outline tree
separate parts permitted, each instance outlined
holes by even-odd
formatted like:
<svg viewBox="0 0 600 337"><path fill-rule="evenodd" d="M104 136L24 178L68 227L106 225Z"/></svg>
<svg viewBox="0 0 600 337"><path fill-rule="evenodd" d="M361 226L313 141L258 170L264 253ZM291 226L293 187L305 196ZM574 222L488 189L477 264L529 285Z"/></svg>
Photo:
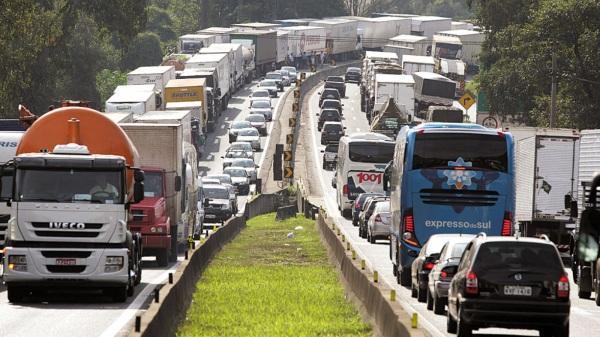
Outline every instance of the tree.
<svg viewBox="0 0 600 337"><path fill-rule="evenodd" d="M127 82L127 74L118 70L102 69L96 76L96 87L98 90L100 98L100 102L99 106L104 106L104 102L112 95L115 89L118 85L125 85Z"/></svg>
<svg viewBox="0 0 600 337"><path fill-rule="evenodd" d="M124 55L123 62L123 69L134 69L141 66L156 65L160 64L162 60L162 51L159 38L155 33L145 32L140 34L133 40L130 48L126 55Z"/></svg>

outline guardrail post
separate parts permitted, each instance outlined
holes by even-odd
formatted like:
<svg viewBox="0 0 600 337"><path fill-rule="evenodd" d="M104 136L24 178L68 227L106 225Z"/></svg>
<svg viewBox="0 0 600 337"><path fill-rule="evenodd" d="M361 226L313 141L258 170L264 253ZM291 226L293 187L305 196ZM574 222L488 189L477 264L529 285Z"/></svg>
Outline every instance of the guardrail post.
<svg viewBox="0 0 600 337"><path fill-rule="evenodd" d="M378 283L378 273L375 269L375 271L373 271L373 277L374 283Z"/></svg>
<svg viewBox="0 0 600 337"><path fill-rule="evenodd" d="M418 315L416 312L412 314L411 321L411 326L414 330L415 329L418 327Z"/></svg>
<svg viewBox="0 0 600 337"><path fill-rule="evenodd" d="M135 332L140 332L141 330L141 316L137 315L135 319Z"/></svg>
<svg viewBox="0 0 600 337"><path fill-rule="evenodd" d="M169 284L173 284L173 274L171 271L168 275L168 278Z"/></svg>
<svg viewBox="0 0 600 337"><path fill-rule="evenodd" d="M390 299L392 302L396 300L396 292L393 288L390 293Z"/></svg>
<svg viewBox="0 0 600 337"><path fill-rule="evenodd" d="M157 303L158 303L160 298L159 294L159 290L160 289L156 288L154 290L154 302Z"/></svg>
<svg viewBox="0 0 600 337"><path fill-rule="evenodd" d="M365 270L366 266L366 262L363 258L361 261L361 270Z"/></svg>

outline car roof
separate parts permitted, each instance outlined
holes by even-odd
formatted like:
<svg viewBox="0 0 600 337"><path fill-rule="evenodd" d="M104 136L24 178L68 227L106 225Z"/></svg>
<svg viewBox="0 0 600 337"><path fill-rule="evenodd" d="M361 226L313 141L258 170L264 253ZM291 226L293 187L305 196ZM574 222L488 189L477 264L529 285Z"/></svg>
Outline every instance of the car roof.
<svg viewBox="0 0 600 337"><path fill-rule="evenodd" d="M488 243L503 242L510 242L518 244L519 243L531 243L551 245L554 246L554 244L552 241L538 238L530 237L526 237L504 236L484 236L480 235L474 239L482 244Z"/></svg>

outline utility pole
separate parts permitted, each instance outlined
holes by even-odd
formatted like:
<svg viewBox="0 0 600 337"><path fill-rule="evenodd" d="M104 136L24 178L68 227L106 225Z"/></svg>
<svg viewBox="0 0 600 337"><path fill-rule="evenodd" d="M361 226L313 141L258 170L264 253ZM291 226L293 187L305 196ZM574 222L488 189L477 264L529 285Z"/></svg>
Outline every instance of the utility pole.
<svg viewBox="0 0 600 337"><path fill-rule="evenodd" d="M557 89L556 62L556 53L552 53L552 73L551 96L550 119L550 128L554 128L554 123L556 112L556 93Z"/></svg>

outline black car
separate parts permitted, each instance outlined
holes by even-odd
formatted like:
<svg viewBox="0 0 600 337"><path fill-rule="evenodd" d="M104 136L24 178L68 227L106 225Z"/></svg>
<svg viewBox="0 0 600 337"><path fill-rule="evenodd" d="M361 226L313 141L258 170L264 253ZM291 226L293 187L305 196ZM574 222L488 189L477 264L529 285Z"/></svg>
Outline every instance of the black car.
<svg viewBox="0 0 600 337"><path fill-rule="evenodd" d="M328 88L323 90L320 94L319 102L319 106L321 105L323 100L328 99L332 99L336 100L341 101L341 99L340 94L338 90L334 88Z"/></svg>
<svg viewBox="0 0 600 337"><path fill-rule="evenodd" d="M345 82L350 82L360 84L362 76L362 72L360 68L354 67L348 67L346 71L345 78Z"/></svg>
<svg viewBox="0 0 600 337"><path fill-rule="evenodd" d="M334 109L338 110L339 114L343 116L343 112L342 109L343 105L339 100L331 99L324 99L320 105L321 110L326 109Z"/></svg>
<svg viewBox="0 0 600 337"><path fill-rule="evenodd" d="M453 238L445 244L440 253L439 259L429 274L427 297L427 309L432 310L439 315L444 314L447 301L448 289L461 257L468 243L473 239L474 235L464 235L464 236Z"/></svg>
<svg viewBox="0 0 600 337"><path fill-rule="evenodd" d="M358 227L359 236L362 238L367 238L367 230L368 222L376 206L377 202L382 201L389 200L389 198L382 196L371 196L366 199L359 216Z"/></svg>
<svg viewBox="0 0 600 337"><path fill-rule="evenodd" d="M379 196L383 196L383 194L381 193L362 193L357 196L353 203L352 212L352 222L354 226L358 226L359 222L359 216L363 206L366 201L369 197Z"/></svg>
<svg viewBox="0 0 600 337"><path fill-rule="evenodd" d="M233 215L230 201L229 190L225 186L214 184L206 184L202 187L205 198L204 203L204 223L210 223L223 222L229 219Z"/></svg>
<svg viewBox="0 0 600 337"><path fill-rule="evenodd" d="M321 135L321 145L324 145L332 143L339 143L340 138L344 136L345 132L344 133L345 126L344 128L341 122L324 122Z"/></svg>
<svg viewBox="0 0 600 337"><path fill-rule="evenodd" d="M411 268L411 293L412 297L417 298L419 302L426 302L426 298L429 274L432 269L439 258L441 250L446 243L453 238L460 237L460 234L437 234L431 236L423 246L420 251L418 256L413 261Z"/></svg>
<svg viewBox="0 0 600 337"><path fill-rule="evenodd" d="M321 131L324 123L329 121L330 122L341 122L341 117L337 109L324 109L318 114L316 115L319 117L318 124L318 131Z"/></svg>
<svg viewBox="0 0 600 337"><path fill-rule="evenodd" d="M450 284L448 295L447 332L457 333L458 337L470 336L474 329L493 327L516 329L538 329L541 336L568 337L570 304L569 297L569 280L557 249L551 241L533 238L511 237L488 237L481 234L468 244L463 254L455 275Z"/></svg>
<svg viewBox="0 0 600 337"><path fill-rule="evenodd" d="M346 86L345 82L344 77L340 76L328 76L327 81L326 79L324 88L333 88L338 90L342 98L345 97L346 90Z"/></svg>

